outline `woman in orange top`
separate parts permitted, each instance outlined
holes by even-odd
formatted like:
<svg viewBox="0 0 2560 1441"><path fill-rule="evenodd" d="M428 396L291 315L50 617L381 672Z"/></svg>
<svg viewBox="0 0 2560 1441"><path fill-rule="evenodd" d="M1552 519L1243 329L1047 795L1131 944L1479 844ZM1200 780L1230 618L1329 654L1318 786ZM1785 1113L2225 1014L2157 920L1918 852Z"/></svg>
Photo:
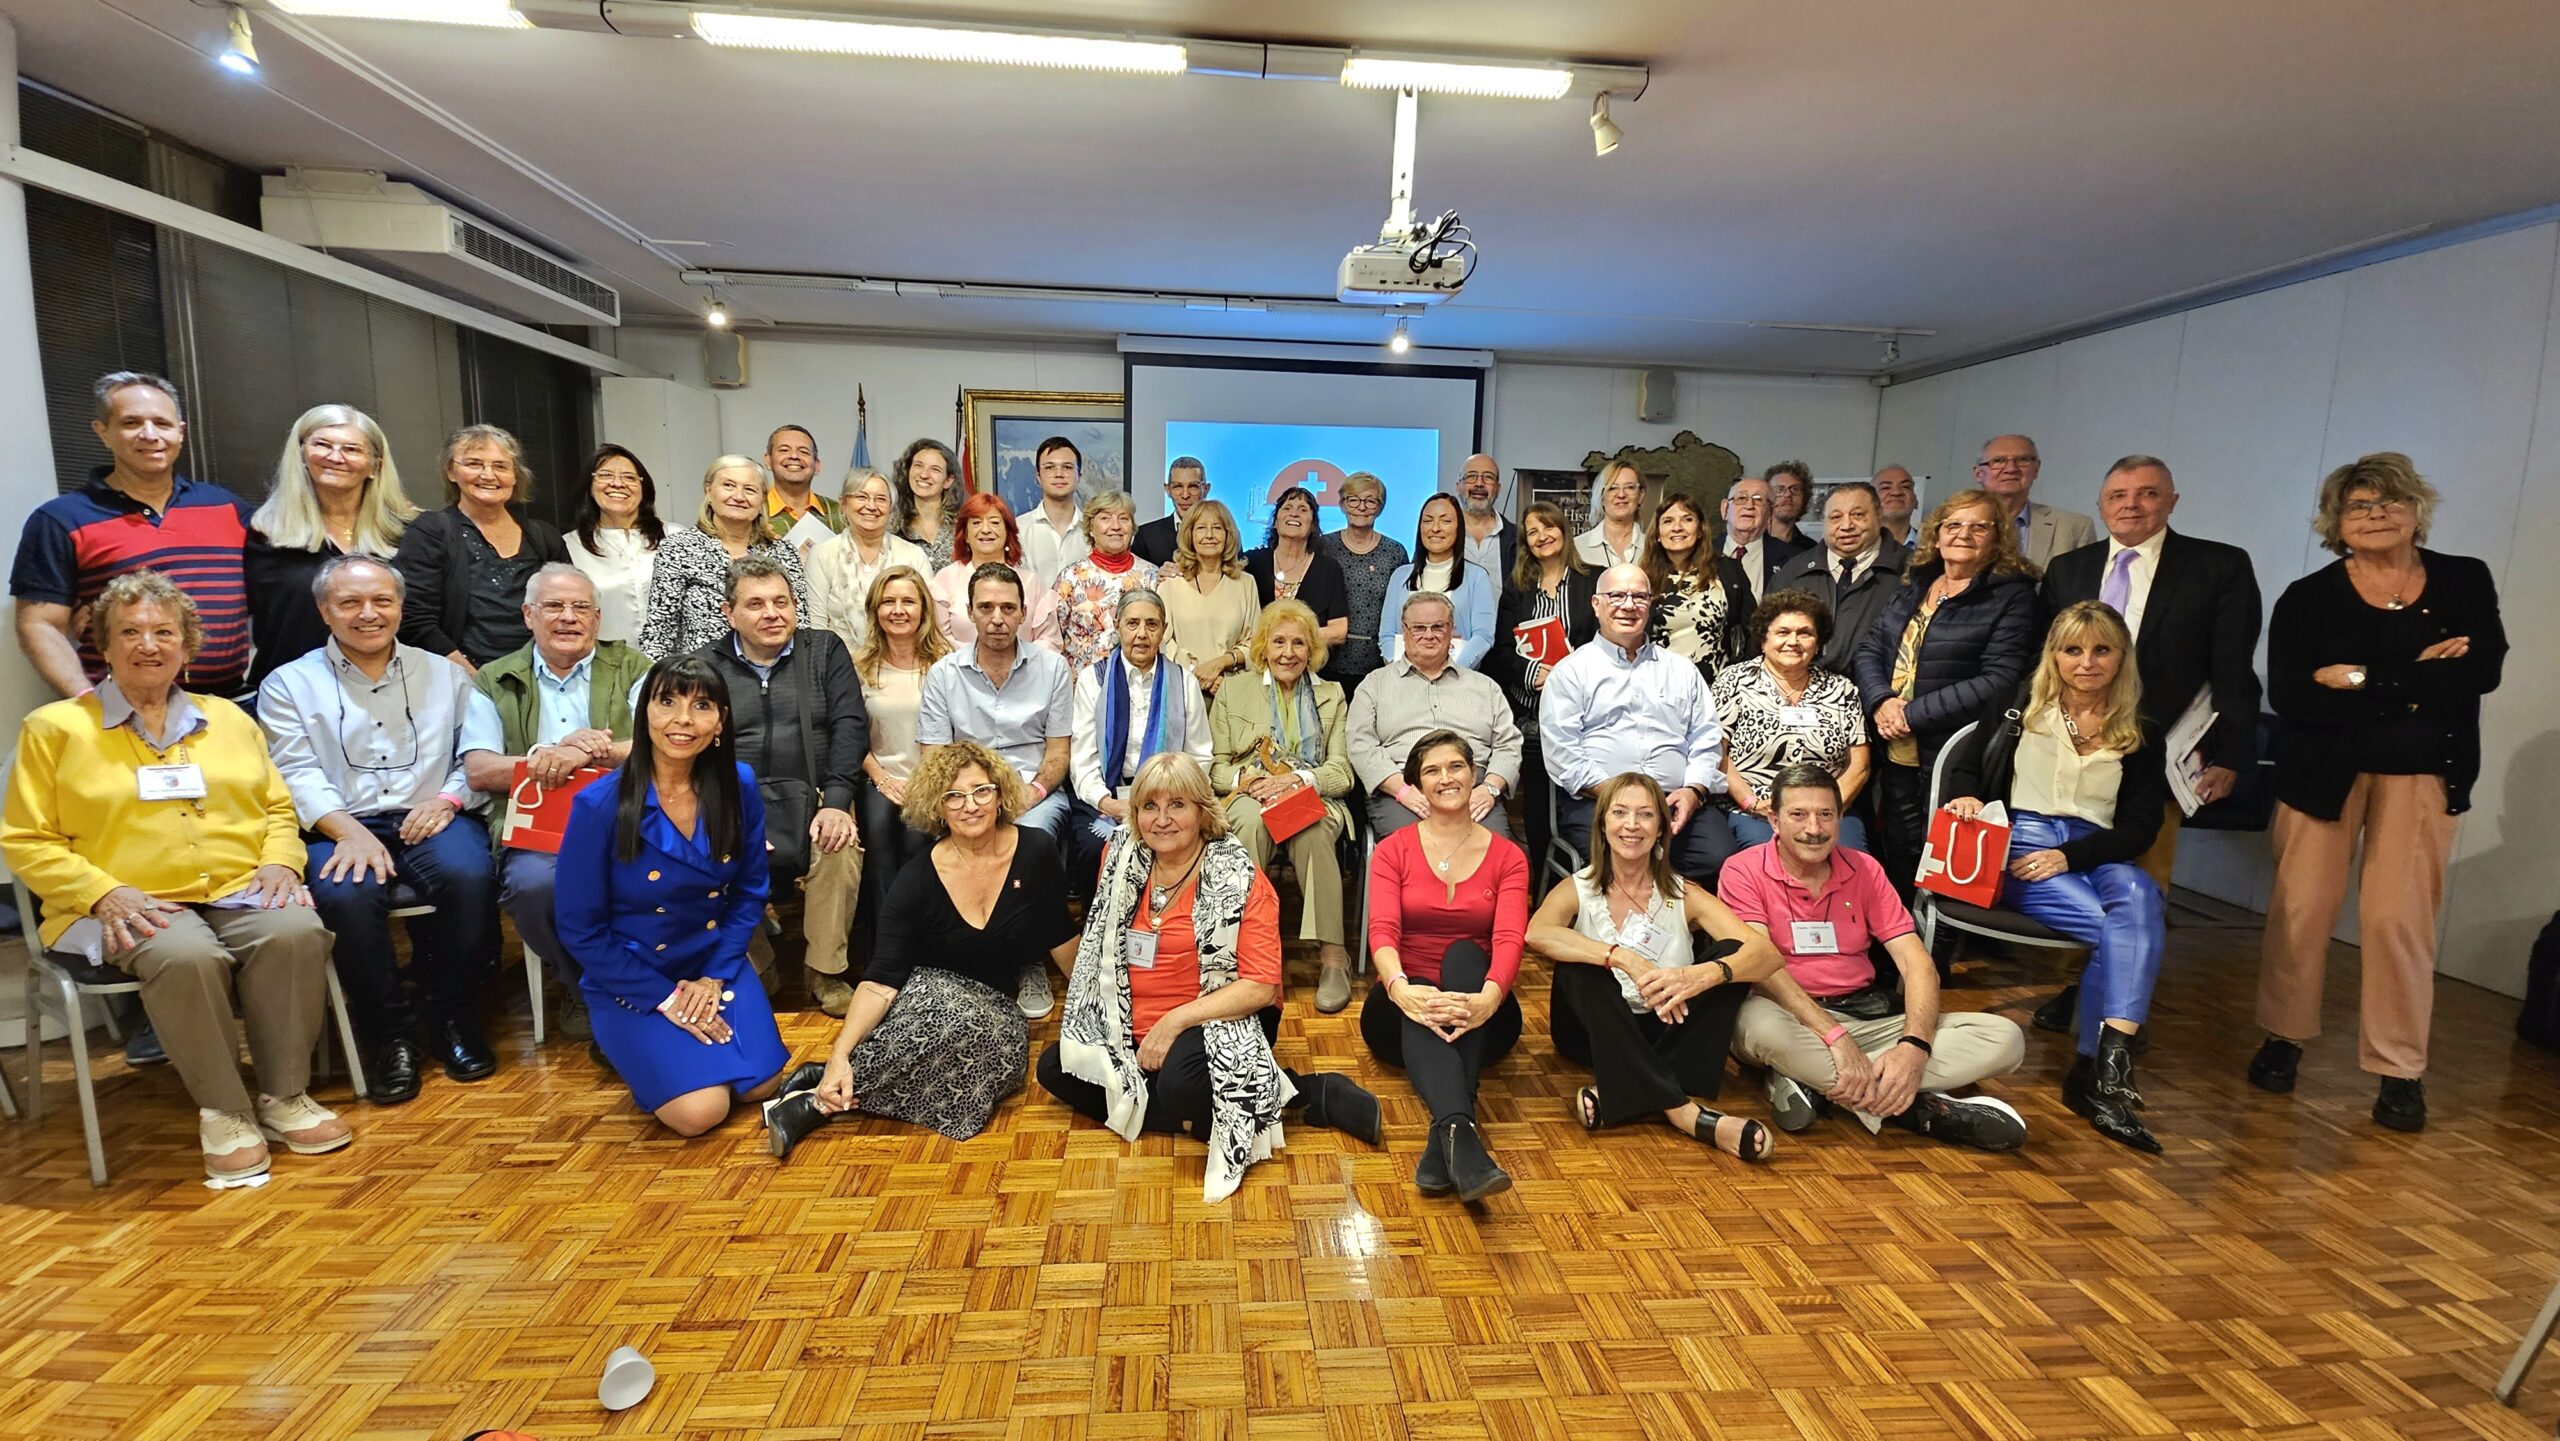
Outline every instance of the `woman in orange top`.
<svg viewBox="0 0 2560 1441"><path fill-rule="evenodd" d="M1377 1099L1344 1076L1286 1072L1272 1053L1282 968L1276 895L1243 846L1225 834L1225 817L1197 760L1170 750L1146 759L1131 782L1128 817L1106 851L1070 979L1059 1041L1040 1054L1035 1072L1042 1089L1132 1141L1144 1130L1203 1135L1211 1147L1205 1195L1215 1201L1233 1192L1246 1166L1280 1146L1283 1109L1302 1107L1304 1120L1378 1143L1382 1123Z"/></svg>

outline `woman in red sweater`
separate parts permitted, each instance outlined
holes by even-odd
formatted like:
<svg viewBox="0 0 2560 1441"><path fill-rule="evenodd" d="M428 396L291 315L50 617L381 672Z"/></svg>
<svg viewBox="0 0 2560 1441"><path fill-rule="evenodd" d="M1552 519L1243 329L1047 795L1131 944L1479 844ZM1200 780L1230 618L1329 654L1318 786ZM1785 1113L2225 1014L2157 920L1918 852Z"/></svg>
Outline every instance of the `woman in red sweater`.
<svg viewBox="0 0 2560 1441"><path fill-rule="evenodd" d="M1529 901L1530 870L1522 850L1470 818L1471 800L1479 775L1470 743L1446 728L1422 737L1407 756L1403 778L1423 793L1429 808L1422 821L1377 843L1372 864L1370 942L1378 978L1362 1009L1362 1039L1378 1061L1404 1069L1432 1116L1432 1129L1414 1182L1425 1195L1455 1194L1470 1202L1509 1188L1512 1180L1487 1153L1473 1117L1481 1069L1505 1056L1521 1037L1523 1016L1511 989L1520 965Z"/></svg>

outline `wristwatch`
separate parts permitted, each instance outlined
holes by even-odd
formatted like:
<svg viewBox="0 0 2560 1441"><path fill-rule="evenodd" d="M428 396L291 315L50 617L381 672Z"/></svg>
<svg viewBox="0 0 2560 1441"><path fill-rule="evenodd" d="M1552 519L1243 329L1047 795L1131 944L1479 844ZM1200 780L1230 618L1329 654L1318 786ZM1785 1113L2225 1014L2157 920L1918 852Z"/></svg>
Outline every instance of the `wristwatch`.
<svg viewBox="0 0 2560 1441"><path fill-rule="evenodd" d="M2346 672L2350 688L2360 690L2366 687L2368 677L2366 669L2359 667L2352 667Z"/></svg>

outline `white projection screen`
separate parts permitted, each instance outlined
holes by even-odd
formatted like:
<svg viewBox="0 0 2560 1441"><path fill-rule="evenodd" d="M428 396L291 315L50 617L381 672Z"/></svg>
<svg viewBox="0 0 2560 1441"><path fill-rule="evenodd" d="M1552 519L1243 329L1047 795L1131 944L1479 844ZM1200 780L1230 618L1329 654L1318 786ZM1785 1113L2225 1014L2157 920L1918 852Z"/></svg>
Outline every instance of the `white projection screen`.
<svg viewBox="0 0 2560 1441"><path fill-rule="evenodd" d="M1204 461L1213 497L1234 511L1248 548L1261 545L1275 497L1292 484L1317 494L1323 528L1330 533L1343 524L1335 488L1347 473L1366 470L1382 478L1388 498L1377 523L1381 532L1411 546L1416 513L1431 493L1453 488L1466 456L1482 447L1486 370L1474 365L1414 364L1130 351L1124 354L1128 475L1141 521L1167 513L1161 485L1170 459L1188 454Z"/></svg>

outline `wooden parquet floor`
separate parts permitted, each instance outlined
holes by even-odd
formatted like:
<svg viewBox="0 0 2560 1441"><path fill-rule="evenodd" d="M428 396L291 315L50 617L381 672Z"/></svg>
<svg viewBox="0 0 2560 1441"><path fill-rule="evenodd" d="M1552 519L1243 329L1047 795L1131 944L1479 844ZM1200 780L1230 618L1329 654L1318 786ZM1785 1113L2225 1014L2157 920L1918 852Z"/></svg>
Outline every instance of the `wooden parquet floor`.
<svg viewBox="0 0 2560 1441"><path fill-rule="evenodd" d="M1546 1043L1544 968L1525 981L1530 1039L1486 1080L1485 1133L1519 1186L1473 1211L1410 1188L1424 1118L1405 1083L1362 1058L1351 1016L1316 1017L1294 974L1284 1058L1352 1070L1385 1098L1391 1134L1383 1151L1304 1128L1225 1205L1202 1203L1200 1150L1158 1137L1132 1147L1028 1093L965 1145L875 1120L835 1126L777 1165L749 1116L690 1143L657 1133L570 1043L533 1050L520 1006L499 1022L505 1068L473 1087L431 1078L421 1100L391 1111L350 1106L357 1144L330 1158L281 1157L263 1190L205 1191L175 1077L109 1067L102 1091L114 1184L88 1187L62 1046L54 1046L47 1124L0 1127L0 1435L17 1438L458 1438L486 1426L557 1437L1575 1438L2544 1438L2560 1408L2560 1360L2548 1361L2516 1412L2486 1394L2560 1267L2560 1062L2512 1040L2513 1003L2455 983L2441 988L2430 1132L2403 1137L2370 1124L2371 1083L2353 1070L2353 952L2340 949L2330 1025L2292 1098L2245 1090L2255 931L2176 930L2143 1084L2168 1154L2151 1160L2096 1139L2056 1098L2068 1046L2035 1032L2026 1068L1996 1088L2029 1117L2029 1147L1994 1158L1828 1119L1751 1168L1649 1125L1586 1138L1564 1102L1580 1078ZM2023 1014L2051 975L1995 955L1962 964L1956 1000ZM620 1416L594 1402L602 1358L627 1342L655 1360L658 1390ZM787 1037L812 1055L832 1023L788 1015ZM1757 1086L1734 1081L1726 1103L1765 1118Z"/></svg>

